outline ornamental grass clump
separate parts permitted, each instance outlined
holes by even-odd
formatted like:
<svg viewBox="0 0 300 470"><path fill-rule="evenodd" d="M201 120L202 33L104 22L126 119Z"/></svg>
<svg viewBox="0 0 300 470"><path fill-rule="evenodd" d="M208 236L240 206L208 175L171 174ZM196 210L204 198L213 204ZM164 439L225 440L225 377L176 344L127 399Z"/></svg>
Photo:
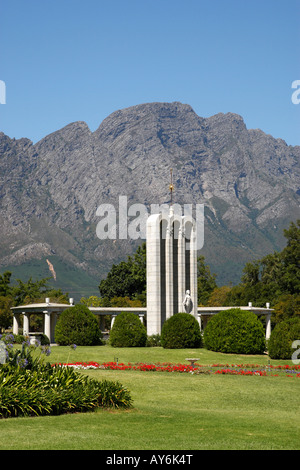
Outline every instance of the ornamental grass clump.
<svg viewBox="0 0 300 470"><path fill-rule="evenodd" d="M243 311L238 308L234 308L222 311L213 316L208 322L204 330L204 343L206 348L217 352L239 354L263 354L266 348L265 339L265 335L263 325L254 313L247 311Z"/></svg>
<svg viewBox="0 0 300 470"><path fill-rule="evenodd" d="M100 381L84 376L71 368L57 366L50 369L43 368L38 371L30 371L23 368L17 372L13 370L9 372L0 369L0 417L5 418L9 417L26 416L59 415L64 413L92 411L99 407L127 408L131 406L132 402L129 391L118 382Z"/></svg>
<svg viewBox="0 0 300 470"><path fill-rule="evenodd" d="M101 381L87 377L72 368L57 365L51 366L50 362L43 362L37 354L33 355L33 347L24 341L21 349L12 350L11 343L7 343L8 348L5 362L0 365L0 418L27 416L57 415L63 413L92 411L100 407L129 408L132 404L130 392L118 382L113 382L105 380ZM42 347L40 351L46 355L49 351Z"/></svg>

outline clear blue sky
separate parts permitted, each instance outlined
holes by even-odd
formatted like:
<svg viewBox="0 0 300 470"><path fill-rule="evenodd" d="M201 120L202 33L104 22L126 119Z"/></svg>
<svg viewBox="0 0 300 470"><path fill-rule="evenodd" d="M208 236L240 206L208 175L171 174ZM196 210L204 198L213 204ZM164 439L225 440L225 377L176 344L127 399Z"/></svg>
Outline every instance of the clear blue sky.
<svg viewBox="0 0 300 470"><path fill-rule="evenodd" d="M243 117L248 128L259 128L277 138L283 138L290 145L300 145L300 106L292 103L292 82L300 79L300 0L79 0L2 0L0 7L0 79L6 83L6 104L0 104L0 130L13 138L27 137L35 142L75 120L85 121L94 132L103 119L116 110L142 103L158 101L165 102L179 101L190 104L198 115L205 117L221 112L235 112Z"/></svg>

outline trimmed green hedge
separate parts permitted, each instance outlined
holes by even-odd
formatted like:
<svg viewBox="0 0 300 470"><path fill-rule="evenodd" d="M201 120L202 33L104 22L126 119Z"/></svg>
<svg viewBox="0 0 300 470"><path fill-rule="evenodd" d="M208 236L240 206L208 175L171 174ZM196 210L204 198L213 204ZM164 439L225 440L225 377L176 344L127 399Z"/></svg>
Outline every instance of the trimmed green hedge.
<svg viewBox="0 0 300 470"><path fill-rule="evenodd" d="M204 330L204 343L206 348L218 352L240 354L263 354L266 348L264 327L260 321L254 313L247 311L243 311L238 308L227 309L212 316Z"/></svg>
<svg viewBox="0 0 300 470"><path fill-rule="evenodd" d="M145 326L141 322L138 316L131 312L121 312L115 319L113 326L111 330L109 339L110 343L113 347L143 347L146 345L147 337L147 332Z"/></svg>
<svg viewBox="0 0 300 470"><path fill-rule="evenodd" d="M201 336L199 324L193 315L186 313L177 313L164 322L162 329L161 338L161 344L163 348L170 349L197 348L201 347Z"/></svg>
<svg viewBox="0 0 300 470"><path fill-rule="evenodd" d="M63 311L59 318L55 328L55 341L60 345L67 345L74 344L82 346L90 346L102 344L102 334L95 316L85 305L79 304L73 307L70 307Z"/></svg>
<svg viewBox="0 0 300 470"><path fill-rule="evenodd" d="M273 359L291 359L292 355L295 351L292 347L292 343L296 340L300 340L300 318L296 317L292 317L277 324L274 328L271 334L270 338L268 342L268 352L269 356Z"/></svg>

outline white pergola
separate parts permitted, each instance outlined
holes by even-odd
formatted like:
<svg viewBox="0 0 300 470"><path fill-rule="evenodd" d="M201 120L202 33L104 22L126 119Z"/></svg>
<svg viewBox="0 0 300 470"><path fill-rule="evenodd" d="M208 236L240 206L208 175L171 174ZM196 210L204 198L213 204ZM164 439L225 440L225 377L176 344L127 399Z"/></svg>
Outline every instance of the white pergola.
<svg viewBox="0 0 300 470"><path fill-rule="evenodd" d="M13 312L13 333L17 335L20 327L20 316L23 315L23 334L30 337L34 340L38 333L34 333L30 331L30 315L35 314L40 314L44 315L44 334L50 339L50 343L54 343L54 335L55 327L58 315L63 312L67 308L73 306L73 299L70 299L70 303L68 304L51 303L50 299L46 298L44 303L36 303L14 307L11 308Z"/></svg>
<svg viewBox="0 0 300 470"><path fill-rule="evenodd" d="M65 304L51 303L47 297L44 303L37 303L14 307L11 308L13 312L13 333L17 335L20 327L20 316L23 315L23 334L29 336L34 340L36 333L30 332L30 314L44 314L44 333L49 339L51 343L55 343L55 339L54 335L56 323L59 315L67 308L74 306L72 298L69 304ZM267 308L253 307L250 302L248 306L234 307L197 307L197 316L201 331L204 328L209 317L219 312L233 308L239 308L245 311L250 311L258 315L266 315L266 339L269 339L271 332L271 315L273 311L268 305ZM89 310L94 314L102 316L107 315L112 315L111 327L117 315L123 312L132 312L138 315L143 324L144 318L147 314L147 307L89 307ZM100 320L100 328L102 322Z"/></svg>

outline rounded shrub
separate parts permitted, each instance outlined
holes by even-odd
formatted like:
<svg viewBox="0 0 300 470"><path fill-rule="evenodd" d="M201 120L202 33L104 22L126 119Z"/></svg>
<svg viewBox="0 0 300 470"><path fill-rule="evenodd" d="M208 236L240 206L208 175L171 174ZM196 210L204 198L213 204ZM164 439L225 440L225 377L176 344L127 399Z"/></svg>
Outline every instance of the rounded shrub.
<svg viewBox="0 0 300 470"><path fill-rule="evenodd" d="M271 359L290 359L295 349L292 348L292 343L296 340L300 340L300 318L296 317L292 317L277 324L274 328L271 334L270 338L268 342L268 353Z"/></svg>
<svg viewBox="0 0 300 470"><path fill-rule="evenodd" d="M199 324L193 315L186 313L177 313L164 322L162 329L161 338L161 345L166 349L176 349L193 348L197 348L201 347L201 343L202 341Z"/></svg>
<svg viewBox="0 0 300 470"><path fill-rule="evenodd" d="M146 345L147 337L147 332L145 326L141 322L138 316L131 312L123 312L117 316L115 320L112 328L110 332L110 336L109 340L111 345L114 347L142 347Z"/></svg>
<svg viewBox="0 0 300 470"><path fill-rule="evenodd" d="M55 341L61 345L67 345L74 344L82 346L92 346L101 344L102 334L97 321L93 313L84 305L79 304L73 307L70 307L63 311L59 318L55 328Z"/></svg>
<svg viewBox="0 0 300 470"><path fill-rule="evenodd" d="M238 308L227 309L212 316L204 330L204 343L206 348L218 352L240 354L263 354L266 348L265 339L265 332L262 324L254 313L242 310Z"/></svg>

